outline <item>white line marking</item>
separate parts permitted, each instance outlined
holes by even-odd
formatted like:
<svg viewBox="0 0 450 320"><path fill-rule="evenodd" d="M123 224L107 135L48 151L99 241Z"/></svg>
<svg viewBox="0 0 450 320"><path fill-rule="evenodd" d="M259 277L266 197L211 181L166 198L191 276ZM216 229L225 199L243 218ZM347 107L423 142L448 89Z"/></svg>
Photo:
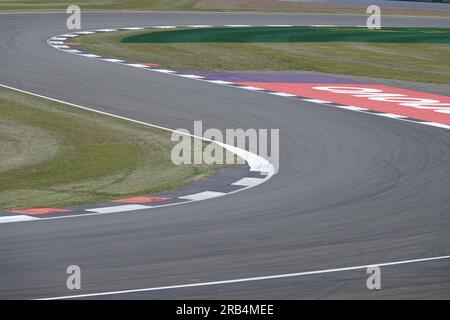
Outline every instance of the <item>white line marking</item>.
<svg viewBox="0 0 450 320"><path fill-rule="evenodd" d="M231 184L234 185L243 186L252 187L260 184L264 182L264 180L263 178L245 177Z"/></svg>
<svg viewBox="0 0 450 320"><path fill-rule="evenodd" d="M24 215L14 215L16 216L12 216L0 217L0 223L5 223L20 222L24 221L37 220L38 218L30 216Z"/></svg>
<svg viewBox="0 0 450 320"><path fill-rule="evenodd" d="M261 88L250 86L239 86L239 88L252 91L261 91L266 90Z"/></svg>
<svg viewBox="0 0 450 320"><path fill-rule="evenodd" d="M270 94L283 97L295 97L298 95L292 94L281 92L269 92L269 94Z"/></svg>
<svg viewBox="0 0 450 320"><path fill-rule="evenodd" d="M51 45L55 48L60 49L67 49L70 47L66 45L55 45L49 44Z"/></svg>
<svg viewBox="0 0 450 320"><path fill-rule="evenodd" d="M326 101L325 101L317 99L302 99L303 101L315 103L322 104L327 104L332 102Z"/></svg>
<svg viewBox="0 0 450 320"><path fill-rule="evenodd" d="M430 126L432 126L446 129L450 129L450 125L440 124L441 123L427 122L423 122L423 124Z"/></svg>
<svg viewBox="0 0 450 320"><path fill-rule="evenodd" d="M347 110L358 111L362 111L367 110L369 109L353 106L339 106L337 107L342 108Z"/></svg>
<svg viewBox="0 0 450 320"><path fill-rule="evenodd" d="M76 53L80 53L81 51L73 49L69 50L64 50L65 52Z"/></svg>
<svg viewBox="0 0 450 320"><path fill-rule="evenodd" d="M126 61L118 59L102 59L102 60L110 62L118 63L122 63Z"/></svg>
<svg viewBox="0 0 450 320"><path fill-rule="evenodd" d="M202 192L185 196L181 197L179 197L180 199L193 200L204 200L222 196L226 194L227 193L210 191L204 191L206 192Z"/></svg>
<svg viewBox="0 0 450 320"><path fill-rule="evenodd" d="M80 35L77 34L63 34L58 36L62 37L76 37Z"/></svg>
<svg viewBox="0 0 450 320"><path fill-rule="evenodd" d="M82 298L99 296L114 295L132 293L157 291L175 289L198 287L220 285L238 283L259 281L277 279L323 274L359 270L375 266L382 267L399 265L416 263L440 260L449 259L450 255L447 256L441 256L426 258L391 262L375 264L362 265L358 266L319 270L286 274L282 274L265 276L246 278L198 283L176 285L168 286L156 287L106 292L55 297L40 299L37 300L58 300L65 299Z"/></svg>
<svg viewBox="0 0 450 320"><path fill-rule="evenodd" d="M152 69L152 71L154 71L162 73L176 73L176 71L164 69Z"/></svg>
<svg viewBox="0 0 450 320"><path fill-rule="evenodd" d="M148 66L141 64L126 64L126 65L138 68L148 68Z"/></svg>
<svg viewBox="0 0 450 320"><path fill-rule="evenodd" d="M80 54L80 56L82 56L92 58L100 58L101 56L93 54Z"/></svg>
<svg viewBox="0 0 450 320"><path fill-rule="evenodd" d="M179 74L180 77L183 77L193 79L204 79L204 77L203 76L193 75Z"/></svg>
<svg viewBox="0 0 450 320"><path fill-rule="evenodd" d="M98 213L112 213L123 212L139 210L152 208L151 206L141 205L125 205L121 206L104 207L92 209L86 209L85 211L89 212Z"/></svg>
<svg viewBox="0 0 450 320"><path fill-rule="evenodd" d="M99 30L95 30L95 32L114 32L119 30L116 29L97 29Z"/></svg>
<svg viewBox="0 0 450 320"><path fill-rule="evenodd" d="M65 37L53 37L49 39L51 40L49 41L64 41L68 39Z"/></svg>
<svg viewBox="0 0 450 320"><path fill-rule="evenodd" d="M164 29L173 29L178 27L175 26L150 26L149 28Z"/></svg>
<svg viewBox="0 0 450 320"><path fill-rule="evenodd" d="M250 27L250 25L224 25L224 27L230 27L234 28L245 27Z"/></svg>
<svg viewBox="0 0 450 320"><path fill-rule="evenodd" d="M294 27L294 25L286 25L278 24L280 25L274 24L272 25L266 25L266 27Z"/></svg>
<svg viewBox="0 0 450 320"><path fill-rule="evenodd" d="M119 28L119 30L131 30L129 31L136 30L142 30L145 28L143 27L127 27L125 28Z"/></svg>
<svg viewBox="0 0 450 320"><path fill-rule="evenodd" d="M193 28L210 28L214 26L210 25L187 25L184 27Z"/></svg>

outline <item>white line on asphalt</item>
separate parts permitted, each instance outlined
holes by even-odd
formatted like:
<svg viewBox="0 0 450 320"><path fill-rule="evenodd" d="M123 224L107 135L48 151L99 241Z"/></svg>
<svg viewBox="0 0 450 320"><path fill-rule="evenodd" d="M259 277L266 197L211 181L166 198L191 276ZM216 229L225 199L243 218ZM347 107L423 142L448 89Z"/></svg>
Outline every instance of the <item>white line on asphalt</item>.
<svg viewBox="0 0 450 320"><path fill-rule="evenodd" d="M203 140L209 142L217 143L224 148L240 157L246 161L250 167L250 171L261 171L260 168L262 168L264 173L268 173L267 174L263 181L269 180L273 175L274 170L272 165L265 159L257 155L242 149L229 145L228 145L199 136L164 127L125 117L87 107L50 97L3 84L0 84L1 87L13 90L48 100L72 106L81 109L116 118L150 127L156 128ZM78 214L35 219L35 221L55 220L102 215L110 213L85 213L81 214ZM178 202L169 204L155 206L152 208L157 208L173 206L185 204L187 202ZM229 195L249 189L251 187L246 187L238 190L231 191L223 194L224 195ZM262 166L261 163L267 162L267 165ZM191 202L195 202L198 200L192 200ZM136 211L138 214L140 211Z"/></svg>
<svg viewBox="0 0 450 320"><path fill-rule="evenodd" d="M124 60L116 59L101 59L104 61L112 62L116 63L120 63L125 62Z"/></svg>
<svg viewBox="0 0 450 320"><path fill-rule="evenodd" d="M224 195L227 193L210 191L205 191L203 192L202 192L185 196L179 197L181 199L192 200L196 200L196 201L200 200L204 200L219 197Z"/></svg>
<svg viewBox="0 0 450 320"><path fill-rule="evenodd" d="M204 77L202 76L195 75L185 74L181 74L178 76L192 79L204 79Z"/></svg>
<svg viewBox="0 0 450 320"><path fill-rule="evenodd" d="M119 30L116 29L97 29L99 30L95 30L95 32L114 32Z"/></svg>
<svg viewBox="0 0 450 320"><path fill-rule="evenodd" d="M149 67L143 64L139 64L133 63L131 64L126 64L126 65L138 68L146 68ZM105 60L104 58L103 60Z"/></svg>
<svg viewBox="0 0 450 320"><path fill-rule="evenodd" d="M30 216L24 215L16 215L12 216L0 217L0 223L4 223L19 222L24 221L37 220L38 218Z"/></svg>
<svg viewBox="0 0 450 320"><path fill-rule="evenodd" d="M447 129L450 129L450 125L440 124L441 123L427 122L423 122L423 124L436 127Z"/></svg>
<svg viewBox="0 0 450 320"><path fill-rule="evenodd" d="M100 57L99 55L91 54L78 54L81 56L92 58L100 58Z"/></svg>
<svg viewBox="0 0 450 320"><path fill-rule="evenodd" d="M302 99L303 101L308 102L320 104L325 104L330 103L332 102L316 99Z"/></svg>
<svg viewBox="0 0 450 320"><path fill-rule="evenodd" d="M97 213L114 213L132 211L146 209L152 208L151 206L141 205L123 205L121 206L102 207L98 208L90 209L86 209L85 211Z"/></svg>
<svg viewBox="0 0 450 320"><path fill-rule="evenodd" d="M265 89L260 88L251 86L240 86L239 88L252 91L264 91Z"/></svg>
<svg viewBox="0 0 450 320"><path fill-rule="evenodd" d="M338 106L338 108L347 109L345 110L360 111L364 111L369 109L353 106Z"/></svg>
<svg viewBox="0 0 450 320"><path fill-rule="evenodd" d="M297 97L297 95L288 93L280 92L269 92L269 94L270 94L283 97Z"/></svg>
<svg viewBox="0 0 450 320"><path fill-rule="evenodd" d="M162 73L176 73L176 71L165 69L151 69L154 71Z"/></svg>
<svg viewBox="0 0 450 320"><path fill-rule="evenodd" d="M79 298L113 295L132 293L157 291L175 289L209 286L259 281L296 277L341 272L365 269L375 266L382 267L399 265L416 263L440 260L450 259L450 255L445 256L440 256L427 258L407 260L374 264L363 265L357 266L329 269L286 274L282 274L265 276L246 278L227 280L208 282L188 284L146 288L106 292L65 296L37 299L40 300L55 300Z"/></svg>
<svg viewBox="0 0 450 320"><path fill-rule="evenodd" d="M265 181L264 180L263 178L245 177L241 179L231 184L231 185L244 186L248 186L248 187L252 186L252 187L260 184Z"/></svg>
<svg viewBox="0 0 450 320"><path fill-rule="evenodd" d="M230 82L222 80L206 80L204 81L216 84L227 85L231 85L235 83L231 82Z"/></svg>

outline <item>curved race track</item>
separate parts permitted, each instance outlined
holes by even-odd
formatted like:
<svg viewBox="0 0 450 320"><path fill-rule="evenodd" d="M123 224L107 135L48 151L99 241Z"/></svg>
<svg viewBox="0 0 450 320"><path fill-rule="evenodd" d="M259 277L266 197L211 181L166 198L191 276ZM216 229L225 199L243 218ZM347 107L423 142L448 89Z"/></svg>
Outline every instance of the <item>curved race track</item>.
<svg viewBox="0 0 450 320"><path fill-rule="evenodd" d="M450 255L450 134L447 130L310 104L304 102L151 72L81 57L57 51L45 43L50 36L65 33L65 14L0 14L0 83L123 116L171 128L191 128L194 120L204 120L204 127L229 128L280 128L280 171L269 182L249 190L217 199L141 212L0 225L0 298L40 298L215 281L372 264L446 255ZM286 278L105 296L109 298L415 298L450 297L450 260L441 260L389 266L382 269L382 291L368 291L365 284L367 275L363 269ZM322 24L363 25L366 17L325 15L173 13L84 13L82 29L175 24ZM383 17L384 25L450 27L450 19ZM73 263L82 268L82 291L69 292L65 286L65 268Z"/></svg>

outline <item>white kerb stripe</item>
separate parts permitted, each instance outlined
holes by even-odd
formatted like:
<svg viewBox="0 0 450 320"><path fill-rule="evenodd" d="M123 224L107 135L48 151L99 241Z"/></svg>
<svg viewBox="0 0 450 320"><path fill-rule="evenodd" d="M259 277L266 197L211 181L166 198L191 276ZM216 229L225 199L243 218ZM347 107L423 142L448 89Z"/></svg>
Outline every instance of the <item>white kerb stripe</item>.
<svg viewBox="0 0 450 320"><path fill-rule="evenodd" d="M292 27L295 25L278 25L274 24L276 25L266 25L266 27Z"/></svg>
<svg viewBox="0 0 450 320"><path fill-rule="evenodd" d="M85 211L97 213L112 213L123 212L147 209L151 208L151 206L141 205L124 205L122 206L118 206L106 207L91 209L86 209Z"/></svg>
<svg viewBox="0 0 450 320"><path fill-rule="evenodd" d="M140 68L147 68L148 66L141 64L126 64L129 66Z"/></svg>
<svg viewBox="0 0 450 320"><path fill-rule="evenodd" d="M248 187L252 187L260 184L264 182L266 180L262 178L246 177L236 182L232 183L232 185L244 186Z"/></svg>
<svg viewBox="0 0 450 320"><path fill-rule="evenodd" d="M193 28L209 28L213 26L211 25L186 25L186 27Z"/></svg>
<svg viewBox="0 0 450 320"><path fill-rule="evenodd" d="M441 123L427 122L422 122L422 124L423 124L436 127L447 129L450 129L450 125L440 124Z"/></svg>
<svg viewBox="0 0 450 320"><path fill-rule="evenodd" d="M382 116L396 119L401 118L407 118L406 116L398 115L390 113L384 113L379 115Z"/></svg>
<svg viewBox="0 0 450 320"><path fill-rule="evenodd" d="M12 216L0 217L0 223L8 223L17 222L34 220L38 220L39 218L34 217L25 215L14 215L16 216Z"/></svg>
<svg viewBox="0 0 450 320"><path fill-rule="evenodd" d="M450 256L436 256L438 257L423 258L419 259L398 261L355 266L331 269L327 269L285 274L279 274L264 276L246 278L223 280L208 282L183 284L167 286L147 288L126 290L83 294L78 295L54 297L42 299L38 300L52 300L77 298L101 296L125 294L129 293L148 292L155 291L176 289L219 285L250 282L297 277L313 275L343 272L365 269L376 266L383 267L417 263L450 259Z"/></svg>
<svg viewBox="0 0 450 320"><path fill-rule="evenodd" d="M369 109L353 106L339 106L339 108L341 108L354 111L362 111L367 110Z"/></svg>
<svg viewBox="0 0 450 320"><path fill-rule="evenodd" d="M226 193L210 191L204 191L206 192L195 193L197 194L192 194L187 196L179 197L180 199L193 200L203 200L218 197L226 194Z"/></svg>
<svg viewBox="0 0 450 320"><path fill-rule="evenodd" d="M100 58L100 56L93 54L79 54L82 56L92 58Z"/></svg>
<svg viewBox="0 0 450 320"><path fill-rule="evenodd" d="M314 99L302 99L303 101L315 103L319 103L321 104L326 103L330 103L332 102L322 100Z"/></svg>
<svg viewBox="0 0 450 320"><path fill-rule="evenodd" d="M77 32L77 34L82 35L86 35L93 34L96 32L90 31L80 31L82 32Z"/></svg>
<svg viewBox="0 0 450 320"><path fill-rule="evenodd" d="M176 71L164 69L151 69L154 71L162 73L176 73Z"/></svg>
<svg viewBox="0 0 450 320"><path fill-rule="evenodd" d="M261 88L250 86L240 86L239 88L252 91L259 91L266 90Z"/></svg>
<svg viewBox="0 0 450 320"><path fill-rule="evenodd" d="M124 28L120 28L120 30L141 30L145 28L143 27L128 27Z"/></svg>
<svg viewBox="0 0 450 320"><path fill-rule="evenodd" d="M185 75L181 74L178 76L192 79L201 79L205 78L203 76L193 75Z"/></svg>

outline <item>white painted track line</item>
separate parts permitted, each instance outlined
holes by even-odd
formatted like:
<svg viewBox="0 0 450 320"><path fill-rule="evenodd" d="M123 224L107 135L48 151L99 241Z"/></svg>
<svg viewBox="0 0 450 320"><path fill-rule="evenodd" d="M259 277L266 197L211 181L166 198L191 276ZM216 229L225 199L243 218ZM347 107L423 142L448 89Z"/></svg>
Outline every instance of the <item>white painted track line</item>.
<svg viewBox="0 0 450 320"><path fill-rule="evenodd" d="M252 187L260 184L264 182L264 179L262 178L255 178L249 177L245 177L233 183L232 184L232 185Z"/></svg>
<svg viewBox="0 0 450 320"><path fill-rule="evenodd" d="M287 278L333 273L366 269L374 266L383 267L416 263L433 261L450 259L450 255L445 256L441 256L426 258L382 263L339 268L295 273L273 275L257 277L246 278L218 281L177 285L147 288L139 289L116 291L96 293L65 296L37 299L40 300L57 300L66 299L83 298L100 296L115 295L133 293L157 291L197 287L220 285L237 283L241 283L267 280Z"/></svg>
<svg viewBox="0 0 450 320"><path fill-rule="evenodd" d="M227 193L210 191L204 191L206 192L202 192L185 196L179 197L181 199L192 200L196 200L196 201L200 200L204 200L213 198L225 195Z"/></svg>
<svg viewBox="0 0 450 320"><path fill-rule="evenodd" d="M0 217L0 223L8 223L17 222L34 220L38 220L38 218L26 215L16 215L12 216Z"/></svg>
<svg viewBox="0 0 450 320"><path fill-rule="evenodd" d="M92 209L87 209L85 210L89 212L100 213L112 213L123 212L147 209L151 208L151 206L141 205L122 205L124 206L119 206L103 207Z"/></svg>

